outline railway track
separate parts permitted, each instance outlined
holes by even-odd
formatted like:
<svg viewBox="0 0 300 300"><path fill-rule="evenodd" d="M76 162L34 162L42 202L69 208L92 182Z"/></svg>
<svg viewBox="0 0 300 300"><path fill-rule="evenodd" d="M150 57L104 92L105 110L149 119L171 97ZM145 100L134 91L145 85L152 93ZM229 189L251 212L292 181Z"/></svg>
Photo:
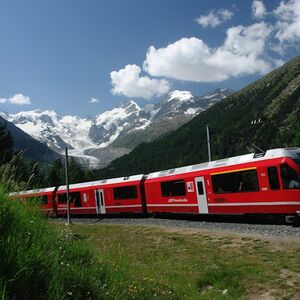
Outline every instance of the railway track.
<svg viewBox="0 0 300 300"><path fill-rule="evenodd" d="M151 226L160 226L169 228L201 230L218 231L229 232L243 234L247 234L264 237L287 238L300 242L300 227L285 224L282 220L272 220L241 216L240 217L234 216L211 216L207 217L197 216L179 216L168 218L163 216L155 217L152 216L148 217L109 216L109 217L100 218L77 217L71 219L74 224L92 224L96 225L107 224L130 225ZM54 222L64 222L67 220L63 218L53 219Z"/></svg>

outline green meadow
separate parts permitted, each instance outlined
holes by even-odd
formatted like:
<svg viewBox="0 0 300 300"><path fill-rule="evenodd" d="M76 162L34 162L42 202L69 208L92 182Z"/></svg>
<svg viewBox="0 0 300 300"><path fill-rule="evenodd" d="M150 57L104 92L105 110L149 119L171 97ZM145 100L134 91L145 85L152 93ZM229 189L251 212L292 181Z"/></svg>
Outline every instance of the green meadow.
<svg viewBox="0 0 300 300"><path fill-rule="evenodd" d="M100 261L111 265L111 269L118 269L127 273L129 279L135 281L129 287L133 297L138 296L140 290L149 286L156 292L151 297L165 299L172 298L191 299L274 299L300 299L300 241L285 241L269 240L256 237L234 234L199 230L179 229L170 229L162 227L94 224L93 225L77 224L72 227L72 231L82 240L86 242Z"/></svg>
<svg viewBox="0 0 300 300"><path fill-rule="evenodd" d="M78 224L68 227L63 222L57 223L43 217L36 205L23 204L7 198L5 191L1 186L0 191L0 294L1 300L8 299L260 299L300 299L300 243L296 241L286 241L270 240L249 236L209 231L181 229L169 229L161 227L118 225L96 224Z"/></svg>

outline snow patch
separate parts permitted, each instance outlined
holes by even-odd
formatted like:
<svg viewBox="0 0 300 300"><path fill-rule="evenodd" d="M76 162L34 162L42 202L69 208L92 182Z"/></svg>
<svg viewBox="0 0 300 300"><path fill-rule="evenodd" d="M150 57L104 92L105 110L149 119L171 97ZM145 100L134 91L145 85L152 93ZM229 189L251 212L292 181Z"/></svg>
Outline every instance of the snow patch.
<svg viewBox="0 0 300 300"><path fill-rule="evenodd" d="M215 94L209 95L204 96L203 99L210 99L214 98L220 94L216 93Z"/></svg>
<svg viewBox="0 0 300 300"><path fill-rule="evenodd" d="M102 127L106 130L110 130L111 129L113 125L117 125L119 121L122 121L128 118L131 114L135 114L139 113L141 109L135 102L131 101L130 101L128 106L121 106L113 109L109 111L106 111L95 118L95 124L98 126L104 126Z"/></svg>
<svg viewBox="0 0 300 300"><path fill-rule="evenodd" d="M118 127L116 131L113 135L112 134L107 142L104 142L99 145L100 148L105 148L114 141L115 141L122 131L123 129L123 127Z"/></svg>
<svg viewBox="0 0 300 300"><path fill-rule="evenodd" d="M80 164L84 164L89 166L91 168L97 168L100 162L99 159L98 159L93 156L88 155L84 154L85 150L88 150L88 148L83 148L81 149L77 149L69 150L69 156L73 157L77 160L78 160Z"/></svg>
<svg viewBox="0 0 300 300"><path fill-rule="evenodd" d="M76 116L69 116L69 115L62 117L54 111L48 110L45 111L37 110L32 111L25 111L9 115L8 121L13 123L22 130L29 134L36 139L51 146L52 142L53 141L58 149L62 147L59 143L59 141L54 137L59 136L63 142L74 148L91 147L97 146L89 139L88 135L91 124L91 120L86 119L82 119Z"/></svg>
<svg viewBox="0 0 300 300"><path fill-rule="evenodd" d="M168 98L167 102L169 102L175 99L176 99L182 102L191 100L193 97L192 93L188 91L184 91L174 90L168 94Z"/></svg>
<svg viewBox="0 0 300 300"><path fill-rule="evenodd" d="M190 108L186 110L185 113L187 115L195 115L197 113L198 109L199 108Z"/></svg>

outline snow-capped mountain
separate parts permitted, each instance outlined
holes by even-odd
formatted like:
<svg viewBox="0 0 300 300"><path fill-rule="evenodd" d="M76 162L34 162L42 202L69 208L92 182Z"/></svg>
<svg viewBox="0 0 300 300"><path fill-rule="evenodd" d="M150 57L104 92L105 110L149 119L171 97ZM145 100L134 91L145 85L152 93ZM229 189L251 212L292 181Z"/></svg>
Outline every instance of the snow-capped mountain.
<svg viewBox="0 0 300 300"><path fill-rule="evenodd" d="M179 116L189 116L193 117L210 106L223 99L229 95L232 91L228 89L218 89L199 97L194 95L188 91L179 91L177 90L170 92L160 105L159 112L155 115L154 120L165 118L173 118Z"/></svg>
<svg viewBox="0 0 300 300"><path fill-rule="evenodd" d="M15 151L21 151L26 158L42 162L50 163L57 159L62 157L58 153L50 149L45 144L38 141L4 118L3 116L7 117L9 115L3 112L0 112L0 125L5 125L10 132L13 138L14 144L13 146Z"/></svg>
<svg viewBox="0 0 300 300"><path fill-rule="evenodd" d="M141 130L145 128L150 124L151 118L138 104L131 100L124 103L120 106L111 110L112 111L107 111L97 116L93 119L89 134L90 139L95 143L99 145L100 148L105 148L118 138L120 134L123 134L130 131L135 130Z"/></svg>
<svg viewBox="0 0 300 300"><path fill-rule="evenodd" d="M61 116L54 111L50 110L43 111L41 110L25 111L14 114L9 114L4 112L0 112L1 116L15 125L36 139L46 144L52 149L62 154L67 145L70 150L70 155L81 158L84 162L98 163L100 158L102 164L108 164L110 160L130 151L135 146L141 142L151 140L167 130L174 129L180 125L215 103L223 99L233 91L226 89L218 89L201 97L193 95L190 91L180 91L176 90L169 93L166 98L157 104L148 104L141 108L135 101L130 100L117 107L91 118L81 118L77 116ZM132 143L127 140L129 136Z"/></svg>

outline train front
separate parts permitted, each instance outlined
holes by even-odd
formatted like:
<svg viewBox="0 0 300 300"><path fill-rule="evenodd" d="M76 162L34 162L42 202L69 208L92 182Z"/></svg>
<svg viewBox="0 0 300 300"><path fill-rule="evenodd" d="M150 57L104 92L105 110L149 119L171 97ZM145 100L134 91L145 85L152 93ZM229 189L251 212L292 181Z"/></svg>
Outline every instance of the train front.
<svg viewBox="0 0 300 300"><path fill-rule="evenodd" d="M281 173L283 184L284 189L295 189L300 190L300 148L295 148L297 149L287 150L288 154L287 157L284 162L281 166Z"/></svg>
<svg viewBox="0 0 300 300"><path fill-rule="evenodd" d="M300 148L295 148L293 149L287 149L288 154L284 161L280 167L280 172L282 180L283 188L286 193L287 200L292 200L296 205L296 213L300 219Z"/></svg>

